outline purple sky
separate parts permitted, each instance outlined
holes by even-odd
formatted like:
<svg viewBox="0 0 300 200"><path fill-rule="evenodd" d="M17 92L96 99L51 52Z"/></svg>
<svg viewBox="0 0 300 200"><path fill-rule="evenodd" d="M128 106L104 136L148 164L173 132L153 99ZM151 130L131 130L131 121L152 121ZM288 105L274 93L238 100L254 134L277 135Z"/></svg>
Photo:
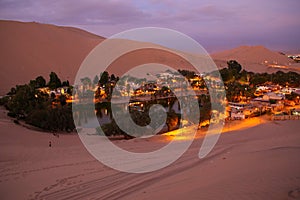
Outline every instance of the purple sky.
<svg viewBox="0 0 300 200"><path fill-rule="evenodd" d="M300 0L233 0L229 1L221 0L153 0L144 1L140 0L113 0L109 1L95 0L78 1L62 0L0 0L0 19L7 19L23 21L34 21L59 25L79 27L102 36L108 37L118 32L133 28L149 26L161 27L174 29L184 33L195 39L209 51L216 51L231 48L242 45L263 45L274 50L296 50L300 49L300 11Z"/></svg>

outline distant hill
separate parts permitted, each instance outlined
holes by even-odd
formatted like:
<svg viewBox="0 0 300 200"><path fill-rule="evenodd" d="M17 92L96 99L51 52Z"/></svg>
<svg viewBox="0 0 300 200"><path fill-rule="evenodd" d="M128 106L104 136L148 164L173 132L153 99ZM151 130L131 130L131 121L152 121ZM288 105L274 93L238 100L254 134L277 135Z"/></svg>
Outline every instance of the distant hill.
<svg viewBox="0 0 300 200"><path fill-rule="evenodd" d="M217 53L211 55L214 60L218 66L222 68L222 67L226 66L226 61L231 60L236 60L242 65L245 70L256 72L271 72L279 70L288 71L290 70L297 71L297 64L292 60L285 55L281 54L282 53L272 51L263 46L242 46L229 50L228 50ZM286 66L286 68L280 68L280 66Z"/></svg>
<svg viewBox="0 0 300 200"><path fill-rule="evenodd" d="M26 83L40 75L44 76L47 80L51 71L56 72L62 80L68 79L72 84L79 67L84 59L94 47L104 40L104 38L80 29L71 27L64 27L46 24L42 24L33 22L23 22L0 20L0 65L1 69L0 74L0 95L6 94L11 88L18 84L22 84ZM292 70L297 71L300 67L298 62L298 69L292 60L277 52L274 52L262 46L243 46L233 49L213 54L211 55L218 67L225 67L228 60L233 59L242 64L243 68L249 71L260 72L271 72L279 70ZM167 50L165 51L148 48L128 53L121 56L110 65L108 71L117 75L121 75L133 67L147 63L158 63L170 66L176 69L192 69L190 64L179 56L171 53ZM274 67L269 67L270 64L283 65L288 66L288 69L282 69ZM138 41L130 45L139 45Z"/></svg>
<svg viewBox="0 0 300 200"><path fill-rule="evenodd" d="M81 64L90 51L101 42L105 39L104 38L76 28L70 27L62 27L53 25L30 22L26 22L8 21L0 20L0 40L1 44L0 57L0 64L1 68L0 77L0 95L6 94L11 88L18 84L22 84L26 83L40 75L48 79L50 72L53 71L57 73L62 80L68 79L72 84L76 74ZM189 68L190 64L177 55L161 50L154 50L149 48L131 52L121 56L112 63L107 70L119 76L126 72L133 67L148 63L159 63L174 67L175 69ZM139 46L142 42L135 42L131 41L129 45ZM148 46L156 47L156 45L150 44Z"/></svg>
<svg viewBox="0 0 300 200"><path fill-rule="evenodd" d="M300 49L295 49L293 50L286 51L282 52L285 53L287 55L300 55Z"/></svg>
<svg viewBox="0 0 300 200"><path fill-rule="evenodd" d="M23 84L29 82L29 80L41 75L48 79L48 77L51 71L55 72L60 76L62 80L68 79L72 82L80 65L85 57L95 46L101 42L104 38L76 28L68 27L63 27L32 22L27 23L21 22L0 20L0 65L1 69L0 74L0 95L7 93L11 88L17 84Z"/></svg>

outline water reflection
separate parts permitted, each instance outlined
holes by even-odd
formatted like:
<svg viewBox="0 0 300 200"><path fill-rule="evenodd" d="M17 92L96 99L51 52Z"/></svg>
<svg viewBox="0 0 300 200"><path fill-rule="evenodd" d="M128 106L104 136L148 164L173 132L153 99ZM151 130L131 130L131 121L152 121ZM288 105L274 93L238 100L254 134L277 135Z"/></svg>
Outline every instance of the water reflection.
<svg viewBox="0 0 300 200"><path fill-rule="evenodd" d="M179 118L177 121L179 122L181 113L179 101L176 97L171 97L169 98L142 101L131 99L129 103L119 103L114 107L119 107L120 109L124 109L128 110L131 115L133 119L138 125L146 125L150 122L147 120L149 117L149 110L153 104L159 104L164 107L168 116L174 116ZM93 105L77 105L73 108L74 112L73 117L77 121L79 126L87 128L95 128L100 126L102 127L114 123L111 107L111 102L100 102ZM167 131L168 129L167 123L162 131ZM135 117L132 115L141 116L135 121ZM94 109L90 107L94 105ZM95 115L97 116L95 119Z"/></svg>

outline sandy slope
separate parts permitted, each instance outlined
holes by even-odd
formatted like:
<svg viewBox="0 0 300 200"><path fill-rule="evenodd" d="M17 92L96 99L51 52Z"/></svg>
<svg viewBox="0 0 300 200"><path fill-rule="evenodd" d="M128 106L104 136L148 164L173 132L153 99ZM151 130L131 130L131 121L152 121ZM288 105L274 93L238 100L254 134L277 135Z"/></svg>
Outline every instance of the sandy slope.
<svg viewBox="0 0 300 200"><path fill-rule="evenodd" d="M63 27L52 25L36 23L28 23L13 21L0 20L0 41L1 45L0 50L0 95L4 95L13 87L17 84L21 84L28 83L30 79L33 79L40 75L48 78L50 72L54 71L64 80L68 79L72 83L79 67L85 58L92 49L104 39L104 38L76 28L70 27ZM274 60L279 64L289 66L287 70L292 70L300 72L300 65L293 64L291 60L285 56L261 46L242 46L237 48L213 54L212 56L218 67L225 67L227 60L234 59L241 63L245 70L257 72L271 72L279 70L278 68L269 68L262 64L266 60L271 64ZM167 52L157 51L149 49L133 52L122 56L111 65L111 72L120 75L127 71L134 66L146 63L161 63L178 69L189 68L189 63L182 59ZM294 67L290 66L291 62Z"/></svg>
<svg viewBox="0 0 300 200"><path fill-rule="evenodd" d="M48 79L51 71L55 71L63 80L68 79L72 82L81 63L88 53L98 44L103 40L103 38L79 29L68 27L60 27L52 25L33 23L25 23L21 22L0 20L0 41L1 45L0 50L0 65L1 69L0 74L0 95L7 93L9 89L17 84L22 84L26 83L40 75L41 75Z"/></svg>
<svg viewBox="0 0 300 200"><path fill-rule="evenodd" d="M229 60L236 60L242 65L245 70L256 72L269 72L267 73L274 72L279 70L286 71L294 71L299 72L300 68L299 69L300 65L296 63L288 57L277 52L272 51L263 46L241 46L236 48L212 54L211 56L219 67L223 67L227 66L226 62ZM283 69L273 68L268 67L269 64L283 65L288 67L287 69Z"/></svg>
<svg viewBox="0 0 300 200"><path fill-rule="evenodd" d="M300 188L300 136L299 131L300 125L299 121L284 121L276 123L271 122L251 128L227 133L222 135L214 150L205 159L199 160L197 156L202 139L195 140L191 147L180 159L170 166L156 172L138 175L118 172L104 166L93 158L85 149L76 135L62 135L58 138L50 134L33 131L14 124L11 120L4 116L3 110L1 110L0 127L0 199L7 199L143 199L255 199L295 199L291 196L300 196L300 192L296 190ZM160 145L164 142L163 135L151 140L138 139L127 141L115 141L121 146L125 146L133 151L143 148L149 148ZM52 148L48 147L48 141L52 141Z"/></svg>
<svg viewBox="0 0 300 200"><path fill-rule="evenodd" d="M274 52L270 50L263 46L240 46L240 47L213 54L212 56L218 59L237 59L241 61L239 62L246 62L261 63L265 61L272 62L277 62L281 64L285 64L292 63L292 60L286 56L281 54L277 52Z"/></svg>

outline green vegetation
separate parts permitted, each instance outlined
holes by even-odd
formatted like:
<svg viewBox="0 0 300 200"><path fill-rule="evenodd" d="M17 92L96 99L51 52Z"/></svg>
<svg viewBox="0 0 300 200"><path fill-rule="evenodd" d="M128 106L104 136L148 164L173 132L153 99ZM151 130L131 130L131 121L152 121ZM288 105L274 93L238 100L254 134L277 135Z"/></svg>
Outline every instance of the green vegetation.
<svg viewBox="0 0 300 200"><path fill-rule="evenodd" d="M16 88L12 88L7 97L1 100L1 104L5 106L9 111L8 115L14 117L18 119L23 119L27 123L45 130L54 131L71 131L75 128L72 116L72 112L71 105L67 104L67 99L72 92L72 87L70 87L68 81L63 82L63 85L55 72L51 72L50 76L50 80L48 84L46 84L46 80L41 76L37 77L35 80L31 80L28 84L21 85L17 85ZM54 92L49 93L52 89L54 91L60 88L62 86L66 87L66 93L57 96Z"/></svg>
<svg viewBox="0 0 300 200"><path fill-rule="evenodd" d="M50 89L54 89L58 88L62 86L61 81L58 77L56 73L55 72L51 72L50 75L50 80L48 84L48 86Z"/></svg>
<svg viewBox="0 0 300 200"><path fill-rule="evenodd" d="M236 61L231 60L227 62L228 67L220 70L220 74L223 80L226 91L226 96L228 101L234 102L238 102L242 100L241 98L246 98L246 99L254 97L254 93L257 86L265 84L270 84L293 87L300 87L300 74L293 72L287 72L287 73L280 71L271 74L265 73L257 73L249 72L245 70L242 70L242 66Z"/></svg>
<svg viewBox="0 0 300 200"><path fill-rule="evenodd" d="M61 81L55 72L51 72L48 84L41 75L27 84L17 86L9 91L8 95L0 99L0 105L4 105L9 111L8 115L23 120L27 123L40 128L51 131L73 131L75 127L73 119L71 104L67 101L72 98L73 87L69 85L68 81ZM160 104L167 108L167 118L166 123L168 131L173 130L179 127L181 116L173 111L172 108L177 99L168 86L158 88L155 82L146 83L146 79L140 79L129 76L125 76L120 79L113 74L111 75L105 70L100 76L96 75L92 81L89 77L81 78L82 90L76 90L76 95L82 98L95 96L97 116L101 118L102 114L101 109L106 109L111 120L108 124L100 124L106 135L123 135L127 138L132 138L123 132L112 118L110 100L112 96L112 92L117 82L122 89L119 95L130 95L134 93L135 97L130 100L134 101L139 96L143 97L147 94L150 100L145 100L143 110L130 110L130 114L134 122L141 126L145 126L149 124L151 120L149 116L149 109L152 104ZM217 71L208 73L201 76L192 71L184 70L178 70L179 74L183 75L190 83L193 88L199 91L198 100L200 111L200 123L209 120L211 116L211 104L209 95L207 92L207 85L216 89L220 88L222 79L225 87L227 100L231 102L239 102L253 98L255 93L256 87L263 84L296 87L300 87L300 74L293 72L289 72L285 73L281 71L272 74L247 72L238 62L234 60L227 61L227 67ZM299 97L294 92L289 95L285 95L287 100L292 100ZM141 84L141 87L133 91L129 83ZM171 81L178 82L183 81L175 75L175 80L169 79L165 81ZM218 74L222 75L219 78Z"/></svg>
<svg viewBox="0 0 300 200"><path fill-rule="evenodd" d="M42 109L38 109L31 112L29 114L26 118L25 122L34 126L47 130L54 131L54 132L59 131L64 131L69 132L73 131L75 127L74 124L72 114L71 106L69 105L67 106L59 106L52 108Z"/></svg>

